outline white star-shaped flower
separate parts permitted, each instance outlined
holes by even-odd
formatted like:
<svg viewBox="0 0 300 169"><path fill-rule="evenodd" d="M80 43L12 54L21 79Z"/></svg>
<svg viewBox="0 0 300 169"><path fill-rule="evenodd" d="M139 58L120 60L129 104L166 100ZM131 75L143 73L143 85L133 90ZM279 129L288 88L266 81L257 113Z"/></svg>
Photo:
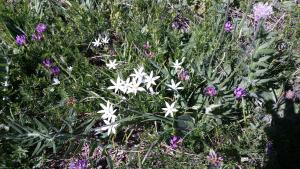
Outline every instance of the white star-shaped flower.
<svg viewBox="0 0 300 169"><path fill-rule="evenodd" d="M103 44L100 42L100 38L96 38L98 39L95 39L94 43L93 41L92 43L94 47L97 47Z"/></svg>
<svg viewBox="0 0 300 169"><path fill-rule="evenodd" d="M104 121L104 122L106 126L100 127L100 130L105 131L107 130L107 135L114 134L116 134L116 127L118 126L117 122L116 124L111 124L109 121L105 120ZM99 132L96 128L96 132L99 133Z"/></svg>
<svg viewBox="0 0 300 169"><path fill-rule="evenodd" d="M110 39L109 40L108 36L105 36L105 37L101 39L101 42L104 44L108 44Z"/></svg>
<svg viewBox="0 0 300 169"><path fill-rule="evenodd" d="M73 68L74 67L70 66L68 67L67 68L68 72L71 73L73 69Z"/></svg>
<svg viewBox="0 0 300 169"><path fill-rule="evenodd" d="M172 84L167 84L167 86L171 89L166 89L168 90L172 90L176 91L184 89L183 87L179 87L179 84L180 86L181 82L179 82L175 84L174 80L172 78L171 83Z"/></svg>
<svg viewBox="0 0 300 169"><path fill-rule="evenodd" d="M181 69L182 68L181 64L182 65L184 61L184 57L180 63L179 60L175 60L175 62L173 62L171 67L172 67L177 71Z"/></svg>
<svg viewBox="0 0 300 169"><path fill-rule="evenodd" d="M172 114L178 111L175 107L175 103L177 102L174 102L170 105L169 103L165 102L166 107L161 109L165 112L165 116L166 118L169 114L172 118L174 115Z"/></svg>
<svg viewBox="0 0 300 169"><path fill-rule="evenodd" d="M109 68L107 69L116 69L116 67L118 64L117 65L116 60L115 58L112 62L110 59L109 63L108 63L105 65Z"/></svg>
<svg viewBox="0 0 300 169"><path fill-rule="evenodd" d="M123 85L122 92L125 93L131 89L131 85L130 78L127 78L126 81L123 81Z"/></svg>
<svg viewBox="0 0 300 169"><path fill-rule="evenodd" d="M101 117L102 119L107 120L110 122L115 122L115 121L117 117L117 116L113 114L116 112L116 109L113 109L113 105L108 101L107 100L107 104L106 106L102 104L99 105L101 106L103 110L98 111L97 113L102 113L103 115Z"/></svg>
<svg viewBox="0 0 300 169"><path fill-rule="evenodd" d="M110 80L113 85L114 86L110 86L106 89L113 90L115 91L113 92L117 93L118 90L121 90L122 92L123 88L123 80L118 76L116 81L111 80L113 79Z"/></svg>
<svg viewBox="0 0 300 169"><path fill-rule="evenodd" d="M133 78L130 84L130 87L127 92L128 93L134 93L136 95L138 91L144 91L146 90L142 87L140 87L141 83L142 82L138 79L134 78L134 80Z"/></svg>
<svg viewBox="0 0 300 169"><path fill-rule="evenodd" d="M155 80L159 79L160 76L157 76L153 77L153 72L152 70L149 76L147 74L145 77L145 81L147 89L148 89L152 86L150 85L156 85Z"/></svg>
<svg viewBox="0 0 300 169"><path fill-rule="evenodd" d="M53 82L52 85L59 85L60 83L59 79L57 78L53 78Z"/></svg>
<svg viewBox="0 0 300 169"><path fill-rule="evenodd" d="M134 69L134 73L130 75L130 76L135 78L141 81L143 80L144 76L148 75L144 72L144 67L141 66L138 70L136 69Z"/></svg>

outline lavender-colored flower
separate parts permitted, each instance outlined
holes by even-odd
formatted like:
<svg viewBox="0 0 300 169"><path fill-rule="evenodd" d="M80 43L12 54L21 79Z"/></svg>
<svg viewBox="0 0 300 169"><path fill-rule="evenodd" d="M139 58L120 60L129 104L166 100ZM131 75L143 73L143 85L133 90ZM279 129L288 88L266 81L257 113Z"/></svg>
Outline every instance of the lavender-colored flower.
<svg viewBox="0 0 300 169"><path fill-rule="evenodd" d="M209 156L208 154L207 159L210 165L212 165L214 167L221 167L223 163L223 159L222 157L217 155L214 150L211 149L209 152Z"/></svg>
<svg viewBox="0 0 300 169"><path fill-rule="evenodd" d="M43 37L43 35L39 33L38 34L34 33L32 35L32 40L35 41L41 41Z"/></svg>
<svg viewBox="0 0 300 169"><path fill-rule="evenodd" d="M170 144L171 148L175 150L176 149L177 149L179 143L182 142L182 138L181 138L177 136L173 136L170 141Z"/></svg>
<svg viewBox="0 0 300 169"><path fill-rule="evenodd" d="M285 98L289 100L293 100L295 96L295 92L291 90L288 90L285 94Z"/></svg>
<svg viewBox="0 0 300 169"><path fill-rule="evenodd" d="M227 32L231 32L233 29L234 28L232 23L230 22L232 21L227 21L224 25L224 30Z"/></svg>
<svg viewBox="0 0 300 169"><path fill-rule="evenodd" d="M213 86L207 86L204 90L204 94L207 96L211 96L212 97L217 95L217 91L215 87Z"/></svg>
<svg viewBox="0 0 300 169"><path fill-rule="evenodd" d="M36 30L40 35L42 33L46 30L47 26L45 24L41 23L40 23L36 26Z"/></svg>
<svg viewBox="0 0 300 169"><path fill-rule="evenodd" d="M234 96L235 94L236 99L241 99L241 98L246 96L247 94L247 92L245 88L241 87L237 87L234 91Z"/></svg>
<svg viewBox="0 0 300 169"><path fill-rule="evenodd" d="M183 70L178 74L178 78L182 81L186 81L190 79L190 76L188 71L187 70Z"/></svg>
<svg viewBox="0 0 300 169"><path fill-rule="evenodd" d="M267 19L272 13L273 15L273 11L272 6L267 4L267 3L264 4L261 2L254 4L253 11L254 15L254 19L256 22L262 19Z"/></svg>
<svg viewBox="0 0 300 169"><path fill-rule="evenodd" d="M53 61L52 63L51 59L47 58L45 59L44 59L42 63L44 66L44 67L48 68L52 67Z"/></svg>
<svg viewBox="0 0 300 169"><path fill-rule="evenodd" d="M87 169L88 165L88 160L84 159L79 159L81 160L76 160L72 161L69 165L69 169Z"/></svg>
<svg viewBox="0 0 300 169"><path fill-rule="evenodd" d="M24 35L17 35L16 38L16 43L20 46L26 43L26 36Z"/></svg>
<svg viewBox="0 0 300 169"><path fill-rule="evenodd" d="M54 67L51 67L51 74L56 76L60 74L60 68L56 66L52 66Z"/></svg>

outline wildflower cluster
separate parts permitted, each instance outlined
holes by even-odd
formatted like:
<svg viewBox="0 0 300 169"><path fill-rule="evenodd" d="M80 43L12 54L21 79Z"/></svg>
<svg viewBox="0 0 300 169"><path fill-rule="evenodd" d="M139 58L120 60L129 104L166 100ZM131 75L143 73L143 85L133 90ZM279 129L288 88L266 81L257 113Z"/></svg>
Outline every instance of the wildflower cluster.
<svg viewBox="0 0 300 169"><path fill-rule="evenodd" d="M54 65L52 60L48 58L47 58L43 60L42 63L45 68L50 71L50 72L53 77L53 85L61 84L60 83L60 82L58 78L59 75L61 71L59 67Z"/></svg>
<svg viewBox="0 0 300 169"><path fill-rule="evenodd" d="M0 130L4 132L1 144L0 166L7 168L68 168L72 169L101 168L187 168L251 168L266 165L272 157L281 153L277 150L282 145L276 135L280 135L280 139L288 139L278 131L287 127L298 134L298 118L300 95L300 72L297 68L300 62L296 40L296 24L295 3L276 2L254 3L245 0L237 1L150 1L127 1L115 3L105 0L97 2L70 2L62 0L58 2L50 1L46 3L31 2L17 3L8 1L0 7L4 11L1 26L1 52L5 59L0 59L0 91L2 98L0 105ZM283 141L291 143L291 147L296 147L292 141ZM273 131L277 131L269 135L265 131ZM41 23L30 23L38 19ZM36 160L27 160L32 156ZM265 30L263 25L271 28ZM138 156L143 158L130 158ZM45 23L51 22L51 26Z"/></svg>
<svg viewBox="0 0 300 169"><path fill-rule="evenodd" d="M105 36L99 35L98 38L97 37L93 43L92 41L92 43L94 47L98 47L104 45L109 44L110 39L106 34Z"/></svg>
<svg viewBox="0 0 300 169"><path fill-rule="evenodd" d="M39 23L36 27L35 32L36 30L36 32L32 34L32 40L37 41L41 41L43 37L43 34L46 30L47 26L45 24L41 23Z"/></svg>
<svg viewBox="0 0 300 169"><path fill-rule="evenodd" d="M107 88L110 90L114 90L115 93L119 93L117 92L119 91L124 94L129 94L131 93L135 95L139 92L147 91L145 90L147 89L152 94L154 94L152 85L153 86L157 84L156 83L155 81L159 79L159 76L154 76L153 71L150 72L150 75L144 72L144 67L142 66L137 69L134 69L134 73L130 74L129 77L126 78L126 80L121 79L119 75L115 81L111 79L110 81L114 85Z"/></svg>
<svg viewBox="0 0 300 169"><path fill-rule="evenodd" d="M98 111L98 113L104 114L101 117L103 120L105 124L105 126L100 127L95 130L97 135L101 130L104 131L108 130L107 131L107 135L114 134L116 134L116 128L118 125L118 124L114 122L116 121L117 117L114 113L116 112L116 109L114 109L112 104L111 104L108 100L106 105L100 104L103 110Z"/></svg>
<svg viewBox="0 0 300 169"><path fill-rule="evenodd" d="M37 25L35 29L35 33L32 34L32 40L35 41L41 41L43 37L43 33L46 31L47 27L44 23L41 23L37 24ZM15 40L17 44L17 45L21 46L26 44L26 35L22 34L23 35L18 35L16 36L16 40Z"/></svg>

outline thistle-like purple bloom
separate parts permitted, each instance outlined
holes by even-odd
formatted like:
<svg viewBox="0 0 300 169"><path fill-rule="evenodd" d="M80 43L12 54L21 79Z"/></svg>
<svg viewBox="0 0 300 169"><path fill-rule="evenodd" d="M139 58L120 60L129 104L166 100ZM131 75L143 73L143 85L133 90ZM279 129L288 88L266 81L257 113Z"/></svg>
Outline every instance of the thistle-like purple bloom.
<svg viewBox="0 0 300 169"><path fill-rule="evenodd" d="M230 22L232 21L227 21L224 26L224 30L227 32L231 32L233 29L234 28L232 23Z"/></svg>
<svg viewBox="0 0 300 169"><path fill-rule="evenodd" d="M255 21L257 22L262 19L267 19L272 13L273 15L273 11L272 6L267 4L268 3L264 4L261 2L258 3L256 3L253 8L254 18Z"/></svg>
<svg viewBox="0 0 300 169"><path fill-rule="evenodd" d="M37 30L38 34L41 34L46 30L47 26L45 24L41 23L39 23L36 27L36 32Z"/></svg>
<svg viewBox="0 0 300 169"><path fill-rule="evenodd" d="M43 37L43 35L39 33L38 34L34 33L32 35L32 40L35 41L41 41Z"/></svg>
<svg viewBox="0 0 300 169"><path fill-rule="evenodd" d="M217 95L217 91L215 87L213 86L207 86L204 90L204 94L207 96L211 96L212 97Z"/></svg>
<svg viewBox="0 0 300 169"><path fill-rule="evenodd" d="M237 87L234 91L234 96L235 94L236 99L241 99L241 98L246 96L247 94L247 92L245 88L241 87Z"/></svg>
<svg viewBox="0 0 300 169"><path fill-rule="evenodd" d="M182 81L186 81L190 79L190 76L188 71L187 70L183 70L178 74L178 78Z"/></svg>
<svg viewBox="0 0 300 169"><path fill-rule="evenodd" d="M54 67L51 67L51 74L55 76L59 75L60 73L60 68L56 66L52 66Z"/></svg>
<svg viewBox="0 0 300 169"><path fill-rule="evenodd" d="M182 138L181 138L177 136L173 136L170 141L170 144L171 148L175 150L176 149L177 149L179 143L182 142Z"/></svg>
<svg viewBox="0 0 300 169"><path fill-rule="evenodd" d="M26 43L26 36L24 35L17 35L16 38L16 43L20 46Z"/></svg>
<svg viewBox="0 0 300 169"><path fill-rule="evenodd" d="M212 165L214 167L221 167L223 163L223 159L222 157L217 155L214 150L211 149L209 152L209 156L208 154L207 159L210 165Z"/></svg>
<svg viewBox="0 0 300 169"><path fill-rule="evenodd" d="M47 58L43 60L42 64L43 64L45 68L49 68L48 69L52 67L53 61L52 63L51 59Z"/></svg>
<svg viewBox="0 0 300 169"><path fill-rule="evenodd" d="M69 168L70 169L87 169L88 165L88 161L85 159L81 159L79 160L75 160L70 163Z"/></svg>
<svg viewBox="0 0 300 169"><path fill-rule="evenodd" d="M285 98L289 100L293 100L295 96L295 92L291 90L288 90L285 94Z"/></svg>

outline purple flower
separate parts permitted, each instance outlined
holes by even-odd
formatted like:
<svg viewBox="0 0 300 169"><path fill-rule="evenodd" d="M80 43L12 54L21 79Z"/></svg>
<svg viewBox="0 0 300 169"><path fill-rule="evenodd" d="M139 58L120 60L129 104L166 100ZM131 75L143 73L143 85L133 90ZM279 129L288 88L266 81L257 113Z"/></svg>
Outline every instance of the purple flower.
<svg viewBox="0 0 300 169"><path fill-rule="evenodd" d="M20 46L26 43L26 36L24 35L17 35L16 38L16 43Z"/></svg>
<svg viewBox="0 0 300 169"><path fill-rule="evenodd" d="M182 142L182 138L176 136L172 136L171 141L170 139L170 144L171 148L175 150L176 149L177 149L179 143Z"/></svg>
<svg viewBox="0 0 300 169"><path fill-rule="evenodd" d="M211 96L212 97L217 95L217 91L215 87L213 86L207 86L204 90L204 94L207 96Z"/></svg>
<svg viewBox="0 0 300 169"><path fill-rule="evenodd" d="M60 74L60 70L59 67L55 66L51 67L51 74L56 76Z"/></svg>
<svg viewBox="0 0 300 169"><path fill-rule="evenodd" d="M182 81L186 81L190 79L190 76L188 71L187 70L183 70L178 74L178 78Z"/></svg>
<svg viewBox="0 0 300 169"><path fill-rule="evenodd" d="M224 30L227 32L231 32L233 30L233 26L231 22L232 21L227 21L224 26Z"/></svg>
<svg viewBox="0 0 300 169"><path fill-rule="evenodd" d="M246 96L247 94L247 92L245 88L241 87L237 87L234 91L234 96L235 94L236 99L241 99L241 98Z"/></svg>
<svg viewBox="0 0 300 169"><path fill-rule="evenodd" d="M37 41L41 41L43 37L43 35L39 33L37 34L33 33L32 36L32 40L35 41L36 40Z"/></svg>
<svg viewBox="0 0 300 169"><path fill-rule="evenodd" d="M36 26L36 30L40 35L42 33L46 30L47 26L45 24L41 23L40 23Z"/></svg>
<svg viewBox="0 0 300 169"><path fill-rule="evenodd" d="M285 98L289 100L290 100L294 99L295 95L295 92L291 90L288 90L285 94Z"/></svg>
<svg viewBox="0 0 300 169"><path fill-rule="evenodd" d="M222 157L217 155L214 150L211 149L209 152L209 156L208 154L207 159L209 163L209 164L215 167L221 167L223 162L223 158Z"/></svg>
<svg viewBox="0 0 300 169"><path fill-rule="evenodd" d="M256 22L260 20L261 19L267 19L272 13L273 15L273 11L272 6L267 4L268 3L263 4L262 2L258 2L260 3L256 3L253 8L254 18L254 19Z"/></svg>
<svg viewBox="0 0 300 169"><path fill-rule="evenodd" d="M44 59L42 63L43 63L44 67L48 68L52 67L53 61L52 63L51 59L47 58L48 59Z"/></svg>
<svg viewBox="0 0 300 169"><path fill-rule="evenodd" d="M85 159L79 159L81 160L76 160L72 161L69 165L69 169L87 169L88 163L89 162Z"/></svg>

